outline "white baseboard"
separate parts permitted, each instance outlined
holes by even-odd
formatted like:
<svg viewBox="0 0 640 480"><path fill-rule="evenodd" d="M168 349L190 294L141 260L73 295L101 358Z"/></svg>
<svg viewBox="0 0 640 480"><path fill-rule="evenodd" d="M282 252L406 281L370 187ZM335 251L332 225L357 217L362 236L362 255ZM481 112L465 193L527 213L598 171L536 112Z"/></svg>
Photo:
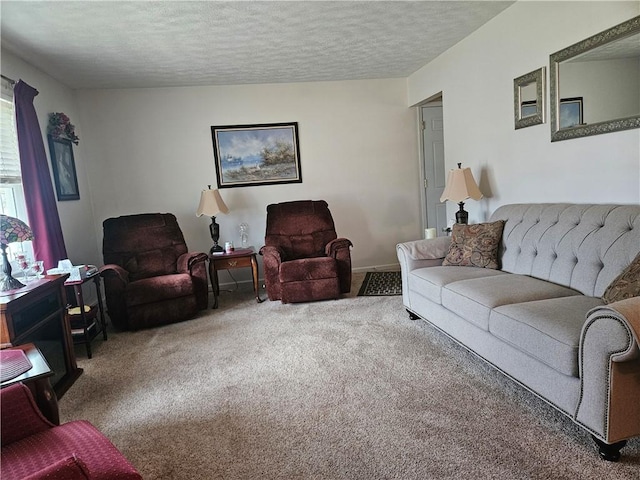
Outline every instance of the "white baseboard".
<svg viewBox="0 0 640 480"><path fill-rule="evenodd" d="M364 273L372 271L400 271L400 266L398 262L394 264L374 265L369 266L352 268L352 273ZM239 290L248 291L253 291L253 283L251 279L246 280L242 280L237 282ZM234 282L220 282L220 289L223 290L234 289L236 285ZM260 290L263 291L264 278L260 277L259 282ZM209 290L211 293L211 285L209 285Z"/></svg>

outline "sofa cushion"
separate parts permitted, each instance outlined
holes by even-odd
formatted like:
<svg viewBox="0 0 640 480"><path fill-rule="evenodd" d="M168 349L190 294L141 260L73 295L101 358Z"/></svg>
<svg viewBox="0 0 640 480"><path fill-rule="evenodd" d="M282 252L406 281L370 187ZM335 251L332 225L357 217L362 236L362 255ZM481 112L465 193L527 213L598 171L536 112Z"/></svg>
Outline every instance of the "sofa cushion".
<svg viewBox="0 0 640 480"><path fill-rule="evenodd" d="M463 280L500 275L505 275L503 271L481 268L462 268L451 266L435 266L413 270L408 277L408 289L438 304L441 304L441 293L442 287L451 283Z"/></svg>
<svg viewBox="0 0 640 480"><path fill-rule="evenodd" d="M456 313L464 319L474 324L487 331L491 309L499 306L517 303L577 295L581 295L576 291L566 287L523 275L510 274L459 281L446 285L442 290L442 305Z"/></svg>
<svg viewBox="0 0 640 480"><path fill-rule="evenodd" d="M497 337L558 371L563 374L577 377L579 373L578 354L581 331L586 319L586 315L589 310L602 304L601 298L577 295L573 296L506 305L495 308L490 314L489 331Z"/></svg>
<svg viewBox="0 0 640 480"><path fill-rule="evenodd" d="M500 244L505 221L502 220L490 223L484 223L468 225L464 224L454 224L452 232L452 241L447 254L443 262L443 266L470 266L484 268L495 269L499 268L498 257L498 248Z"/></svg>
<svg viewBox="0 0 640 480"><path fill-rule="evenodd" d="M607 304L633 297L640 296L640 252L628 267L620 273L606 289L602 298L605 304Z"/></svg>
<svg viewBox="0 0 640 480"><path fill-rule="evenodd" d="M167 299L177 298L185 296L190 296L194 294L192 278L189 274L173 274L148 278L131 282L128 287L125 294L128 307L158 302Z"/></svg>

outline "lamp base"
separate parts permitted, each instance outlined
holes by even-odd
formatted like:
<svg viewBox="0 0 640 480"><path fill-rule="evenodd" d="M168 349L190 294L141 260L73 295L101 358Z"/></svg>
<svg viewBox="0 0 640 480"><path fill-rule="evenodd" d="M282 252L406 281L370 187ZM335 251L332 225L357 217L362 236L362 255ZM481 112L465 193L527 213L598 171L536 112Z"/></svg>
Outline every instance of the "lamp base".
<svg viewBox="0 0 640 480"><path fill-rule="evenodd" d="M2 253L1 252L3 264L2 267L2 272L5 276L0 281L0 291L5 291L18 289L26 286L16 279L12 277L12 269L6 251L7 245L3 244L1 245Z"/></svg>
<svg viewBox="0 0 640 480"><path fill-rule="evenodd" d="M25 287L26 286L12 276L8 276L0 280L0 291L6 291L13 290Z"/></svg>
<svg viewBox="0 0 640 480"><path fill-rule="evenodd" d="M219 253L223 253L225 249L216 243L210 250L210 254Z"/></svg>
<svg viewBox="0 0 640 480"><path fill-rule="evenodd" d="M459 206L460 208L458 212L456 212L456 223L461 224L467 224L468 222L468 212L465 211L463 207L464 207L464 202L459 202Z"/></svg>

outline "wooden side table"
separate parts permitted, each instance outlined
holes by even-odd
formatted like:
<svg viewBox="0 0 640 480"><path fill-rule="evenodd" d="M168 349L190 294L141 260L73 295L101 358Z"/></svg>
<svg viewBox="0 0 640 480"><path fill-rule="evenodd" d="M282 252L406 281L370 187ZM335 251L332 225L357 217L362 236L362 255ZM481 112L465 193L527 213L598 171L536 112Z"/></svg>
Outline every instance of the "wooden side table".
<svg viewBox="0 0 640 480"><path fill-rule="evenodd" d="M261 303L262 301L259 295L259 274L256 253L252 247L245 249L238 249L230 253L214 254L209 254L209 274L214 296L214 304L212 308L215 309L218 307L219 283L217 274L218 270L227 270L250 267L252 271L253 285L257 303Z"/></svg>
<svg viewBox="0 0 640 480"><path fill-rule="evenodd" d="M103 340L107 341L106 321L104 313L101 290L101 276L97 271L78 281L67 281L64 283L65 287L72 288L74 292L77 306L80 308L80 313L76 315L68 315L73 340L75 344L86 344L87 358L92 359L91 342L101 331L103 335ZM91 281L94 283L97 294L97 312L95 306L91 306L91 312L85 312L85 305L82 287L84 284ZM80 320L80 326L71 324L76 317Z"/></svg>
<svg viewBox="0 0 640 480"><path fill-rule="evenodd" d="M24 352L32 366L29 370L18 376L1 383L0 388L4 388L18 382L22 382L30 389L38 407L45 417L54 424L59 425L59 413L57 397L49 380L54 374L40 350L32 343L11 347L9 350L21 350Z"/></svg>
<svg viewBox="0 0 640 480"><path fill-rule="evenodd" d="M0 292L0 342L5 346L17 346L32 343L39 349L53 372L51 382L58 398L62 397L84 370L77 366L71 333L66 317L66 297L64 283L69 275L63 275L48 275L44 278L31 281L23 288L6 292Z"/></svg>

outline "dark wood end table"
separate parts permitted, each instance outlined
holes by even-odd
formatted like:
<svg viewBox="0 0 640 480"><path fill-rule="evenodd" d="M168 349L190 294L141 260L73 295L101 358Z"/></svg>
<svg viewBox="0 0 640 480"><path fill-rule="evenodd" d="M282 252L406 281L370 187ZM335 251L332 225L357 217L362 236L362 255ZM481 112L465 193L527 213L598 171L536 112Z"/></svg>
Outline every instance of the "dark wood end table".
<svg viewBox="0 0 640 480"><path fill-rule="evenodd" d="M255 250L252 248L245 249L238 249L230 253L212 254L209 255L209 274L214 297L214 304L212 308L215 309L218 307L219 283L217 274L218 270L227 270L250 267L252 271L253 285L255 296L258 303L263 302L259 295L259 276L257 259Z"/></svg>
<svg viewBox="0 0 640 480"><path fill-rule="evenodd" d="M101 331L103 336L103 341L107 340L106 320L103 306L101 290L101 277L98 271L97 271L77 281L66 281L63 286L72 288L75 295L76 303L80 310L80 313L76 315L68 315L72 337L75 344L85 344L88 358L92 359L91 342ZM93 281L97 294L97 312L95 306L90 306L91 312L85 312L85 305L82 287L86 282ZM81 328L75 328L71 324L73 319L79 317Z"/></svg>
<svg viewBox="0 0 640 480"><path fill-rule="evenodd" d="M33 343L30 343L9 348L12 350L22 350L30 361L32 367L24 373L18 376L1 383L0 388L4 388L17 382L21 382L30 389L38 407L46 418L54 424L59 425L59 413L57 397L49 379L54 374L46 360L37 347Z"/></svg>

